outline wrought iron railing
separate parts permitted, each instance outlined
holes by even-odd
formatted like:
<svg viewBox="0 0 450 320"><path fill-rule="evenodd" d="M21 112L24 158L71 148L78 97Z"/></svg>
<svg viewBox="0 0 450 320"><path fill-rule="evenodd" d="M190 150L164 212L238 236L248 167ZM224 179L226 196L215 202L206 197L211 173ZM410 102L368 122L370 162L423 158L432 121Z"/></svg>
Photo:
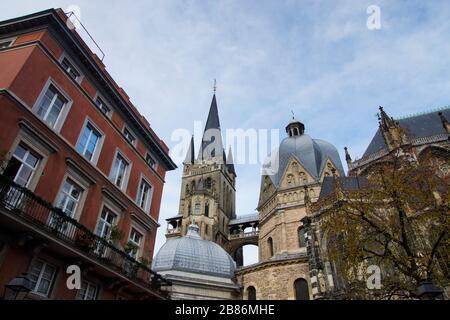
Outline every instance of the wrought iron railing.
<svg viewBox="0 0 450 320"><path fill-rule="evenodd" d="M161 276L142 263L137 261L124 251L117 248L105 238L100 237L74 219L68 216L60 209L52 206L51 204L39 197L29 190L15 183L5 176L0 175L0 205L10 213L40 228L40 229L74 247L100 262L106 264L128 278L152 289L156 289L163 285L170 285L170 282L165 279Z"/></svg>

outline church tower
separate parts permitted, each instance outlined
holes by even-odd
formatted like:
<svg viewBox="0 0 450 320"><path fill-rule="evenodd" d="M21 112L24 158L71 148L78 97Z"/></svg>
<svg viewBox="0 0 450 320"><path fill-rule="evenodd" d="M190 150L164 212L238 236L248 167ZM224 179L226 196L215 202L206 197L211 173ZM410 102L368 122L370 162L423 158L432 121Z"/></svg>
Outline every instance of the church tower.
<svg viewBox="0 0 450 320"><path fill-rule="evenodd" d="M230 220L235 218L235 183L236 175L230 148L227 158L224 150L217 105L215 93L212 99L208 116L198 154L195 159L194 144L194 137L192 137L183 167L183 171L178 215L168 220L168 227L166 238L170 238L184 236L193 219L200 229L199 234L203 239L215 242L224 247L228 240L228 224Z"/></svg>

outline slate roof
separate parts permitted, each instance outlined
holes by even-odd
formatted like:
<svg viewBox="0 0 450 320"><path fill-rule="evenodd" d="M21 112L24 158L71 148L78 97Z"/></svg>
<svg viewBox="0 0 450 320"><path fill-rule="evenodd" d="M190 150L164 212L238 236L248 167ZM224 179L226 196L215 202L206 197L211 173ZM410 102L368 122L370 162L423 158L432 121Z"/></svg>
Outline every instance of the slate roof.
<svg viewBox="0 0 450 320"><path fill-rule="evenodd" d="M287 137L282 141L275 157L275 161L278 160L278 170L273 174L270 177L275 186L279 187L282 178L291 159L295 159L318 181L325 167L327 159L330 159L334 164L341 175L345 175L337 149L331 144L323 140L317 139L312 139L308 134L303 134L298 136ZM272 168L276 168L275 164Z"/></svg>
<svg viewBox="0 0 450 320"><path fill-rule="evenodd" d="M334 185L335 181L339 181L341 183L342 189L347 191L356 190L363 187L367 186L367 178L365 177L345 176L347 177L331 177L329 176L324 178L322 185L320 194L318 199L321 199L333 193L334 189Z"/></svg>
<svg viewBox="0 0 450 320"><path fill-rule="evenodd" d="M406 129L409 137L413 139L432 136L440 134L446 133L437 111L433 112L427 113L400 119L397 120L402 128ZM380 129L378 129L369 145L364 153L363 158L379 151L387 148ZM440 110L446 119L450 119L450 107Z"/></svg>

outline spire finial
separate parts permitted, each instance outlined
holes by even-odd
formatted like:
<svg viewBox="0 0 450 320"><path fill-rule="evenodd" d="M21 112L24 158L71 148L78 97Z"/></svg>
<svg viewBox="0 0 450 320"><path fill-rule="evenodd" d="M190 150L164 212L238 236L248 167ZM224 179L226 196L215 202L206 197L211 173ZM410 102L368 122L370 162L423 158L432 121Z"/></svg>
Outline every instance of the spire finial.
<svg viewBox="0 0 450 320"><path fill-rule="evenodd" d="M295 115L293 110L291 109L292 116L292 120L295 120Z"/></svg>
<svg viewBox="0 0 450 320"><path fill-rule="evenodd" d="M216 92L217 86L217 82L215 78L214 80L213 91L214 95Z"/></svg>

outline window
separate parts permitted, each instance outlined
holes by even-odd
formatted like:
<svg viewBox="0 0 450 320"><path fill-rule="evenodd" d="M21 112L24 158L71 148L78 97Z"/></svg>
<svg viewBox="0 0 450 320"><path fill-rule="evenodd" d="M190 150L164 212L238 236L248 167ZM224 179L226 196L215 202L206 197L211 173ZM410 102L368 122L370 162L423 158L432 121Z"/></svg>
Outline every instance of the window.
<svg viewBox="0 0 450 320"><path fill-rule="evenodd" d="M93 127L91 123L87 122L87 123L83 131L78 144L77 150L84 156L89 160L92 160L95 151L99 141L101 137L101 134Z"/></svg>
<svg viewBox="0 0 450 320"><path fill-rule="evenodd" d="M209 203L210 202L206 201L205 206L205 216L208 217L209 217Z"/></svg>
<svg viewBox="0 0 450 320"><path fill-rule="evenodd" d="M300 278L296 280L295 280L294 284L295 294L296 300L309 300L309 292L307 280Z"/></svg>
<svg viewBox="0 0 450 320"><path fill-rule="evenodd" d="M148 183L143 179L142 178L141 183L139 189L137 201L138 201L138 205L145 211L148 211L150 206L150 199L151 187L149 183Z"/></svg>
<svg viewBox="0 0 450 320"><path fill-rule="evenodd" d="M101 214L99 221L97 226L96 233L99 237L105 238L109 237L111 230L112 226L116 223L115 222L117 215L110 211L108 208L104 207Z"/></svg>
<svg viewBox="0 0 450 320"><path fill-rule="evenodd" d="M267 241L269 253L269 257L271 257L275 254L274 253L273 241L271 237L269 237Z"/></svg>
<svg viewBox="0 0 450 320"><path fill-rule="evenodd" d="M55 267L50 265L45 262L40 260L36 260L33 264L29 273L29 279L30 277L32 291L36 293L41 295L48 296L50 292L53 280L54 280L56 269Z"/></svg>
<svg viewBox="0 0 450 320"><path fill-rule="evenodd" d="M247 294L248 300L256 300L256 290L253 286L249 286L247 289Z"/></svg>
<svg viewBox="0 0 450 320"><path fill-rule="evenodd" d="M138 256L139 250L140 248L143 235L136 230L137 229L132 228L130 234L130 236L128 246L128 253L132 258L136 259Z"/></svg>
<svg viewBox="0 0 450 320"><path fill-rule="evenodd" d="M148 165L153 168L157 167L156 166L156 162L152 156L147 151L146 157L145 155L145 160Z"/></svg>
<svg viewBox="0 0 450 320"><path fill-rule="evenodd" d="M106 115L109 116L110 111L111 111L110 109L104 101L103 99L98 96L96 97L95 103L101 112Z"/></svg>
<svg viewBox="0 0 450 320"><path fill-rule="evenodd" d="M0 40L0 49L6 48L10 47L13 43L14 40L12 39L3 39L5 40Z"/></svg>
<svg viewBox="0 0 450 320"><path fill-rule="evenodd" d="M298 237L299 247L306 247L306 236L305 229L303 227L299 227L298 230Z"/></svg>
<svg viewBox="0 0 450 320"><path fill-rule="evenodd" d="M57 207L61 208L62 210L67 216L74 217L75 212L81 197L82 192L81 188L77 185L70 179L66 179L66 180L61 191L57 205Z"/></svg>
<svg viewBox="0 0 450 320"><path fill-rule="evenodd" d="M3 174L11 179L16 183L24 187L28 187L31 180L37 167L40 157L32 152L29 148L24 145L19 144L13 154Z"/></svg>
<svg viewBox="0 0 450 320"><path fill-rule="evenodd" d="M196 202L194 206L194 213L195 215L199 215L200 213L201 204L198 202Z"/></svg>
<svg viewBox="0 0 450 320"><path fill-rule="evenodd" d="M127 169L129 165L129 163L124 159L125 158L118 153L112 167L111 177L114 184L118 187L122 189L122 188L124 184L124 180L126 179Z"/></svg>
<svg viewBox="0 0 450 320"><path fill-rule="evenodd" d="M76 81L79 80L79 79L81 75L80 73L74 66L67 58L63 58L62 62L61 63L62 67L66 70L70 77Z"/></svg>
<svg viewBox="0 0 450 320"><path fill-rule="evenodd" d="M36 112L39 117L51 127L54 128L63 108L68 101L56 88L52 83L48 88L37 107L37 111Z"/></svg>
<svg viewBox="0 0 450 320"><path fill-rule="evenodd" d="M126 139L132 144L134 144L134 143L136 139L129 129L128 129L125 127L123 132Z"/></svg>
<svg viewBox="0 0 450 320"><path fill-rule="evenodd" d="M96 300L98 291L98 289L97 285L87 281L82 281L80 289L78 290L76 299L79 300Z"/></svg>

